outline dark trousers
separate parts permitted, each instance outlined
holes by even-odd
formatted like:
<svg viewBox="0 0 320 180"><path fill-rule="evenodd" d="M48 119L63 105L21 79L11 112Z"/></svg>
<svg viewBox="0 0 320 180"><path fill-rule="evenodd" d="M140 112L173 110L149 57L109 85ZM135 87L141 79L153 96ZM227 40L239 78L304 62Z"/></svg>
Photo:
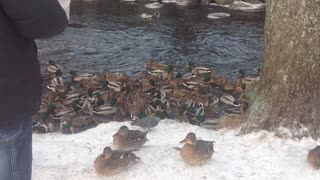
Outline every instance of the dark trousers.
<svg viewBox="0 0 320 180"><path fill-rule="evenodd" d="M0 180L31 180L32 166L32 122L31 117L20 120L17 124L4 127L0 127Z"/></svg>

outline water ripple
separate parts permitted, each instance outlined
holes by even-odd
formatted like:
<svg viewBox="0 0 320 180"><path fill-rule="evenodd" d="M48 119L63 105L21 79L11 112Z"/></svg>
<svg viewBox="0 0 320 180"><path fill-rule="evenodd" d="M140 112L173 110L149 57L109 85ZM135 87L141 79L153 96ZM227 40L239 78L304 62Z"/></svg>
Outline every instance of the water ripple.
<svg viewBox="0 0 320 180"><path fill-rule="evenodd" d="M264 13L252 13L230 12L229 10L209 8L204 6L191 6L183 7L167 4L159 10L146 9L143 4L130 4L116 0L84 2L78 0L72 2L71 15L72 22L84 25L77 28L68 28L65 33L53 39L38 41L39 49L39 58L42 64L46 64L51 59L56 61L68 71L72 69L85 72L100 72L106 69L119 72L125 72L133 76L142 69L146 59L152 57L163 63L170 63L182 68L189 61L194 61L199 64L215 68L220 75L229 75L241 68L248 70L248 74L253 74L260 65L262 57ZM207 14L216 11L230 13L232 17L219 20L210 20L206 19ZM155 18L148 20L140 18L140 13L160 14L160 18Z"/></svg>

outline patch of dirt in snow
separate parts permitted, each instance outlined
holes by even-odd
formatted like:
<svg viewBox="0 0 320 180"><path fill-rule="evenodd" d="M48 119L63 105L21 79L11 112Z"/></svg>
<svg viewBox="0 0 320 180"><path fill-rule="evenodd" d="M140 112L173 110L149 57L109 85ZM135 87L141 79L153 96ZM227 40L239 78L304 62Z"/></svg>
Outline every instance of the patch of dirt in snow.
<svg viewBox="0 0 320 180"><path fill-rule="evenodd" d="M34 135L33 152L33 180L39 180L47 179L50 180L77 180L100 179L143 180L164 179L199 180L203 179L224 180L232 180L236 179L245 180L288 180L299 179L314 180L320 180L320 171L316 171L309 166L306 159L308 151L317 145L317 142L307 139L300 141L286 140L277 138L269 133L263 132L241 136L237 136L237 132L224 130L218 131L209 130L183 123L179 123L172 120L162 120L157 128L149 132L147 136L149 140L140 151L135 152L142 160L127 171L111 177L104 177L96 175L93 167L93 163L95 159L102 151L105 146L111 146L112 142L112 136L118 129L121 125L126 125L131 129L137 129L137 127L131 127L128 122L121 123L115 122L100 125L93 129L77 134L72 135L52 134ZM189 131L196 133L197 137L204 140L215 140L215 152L211 161L207 164L200 166L193 167L185 164L181 158L179 152L173 147L182 147L179 141L183 139Z"/></svg>

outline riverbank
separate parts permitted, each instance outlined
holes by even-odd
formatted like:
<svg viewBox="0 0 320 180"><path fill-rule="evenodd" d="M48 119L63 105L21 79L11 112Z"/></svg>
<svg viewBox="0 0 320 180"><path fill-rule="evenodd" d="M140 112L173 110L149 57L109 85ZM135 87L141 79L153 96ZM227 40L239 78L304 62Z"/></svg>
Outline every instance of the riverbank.
<svg viewBox="0 0 320 180"><path fill-rule="evenodd" d="M204 179L220 180L224 179L231 180L237 179L242 180L257 180L255 179L268 180L272 179L281 180L315 180L320 179L320 172L312 169L307 162L306 157L309 149L313 148L317 143L310 139L304 139L300 141L296 141L276 138L273 134L265 132L255 133L243 136L238 136L237 130L224 130L216 131L208 130L195 126L170 120L164 120L154 129L147 136L149 140L141 150L135 153L141 158L141 161L127 171L111 177L100 177L94 172L93 163L94 159L101 153L103 148L112 144L112 136L121 125L128 125L130 129L129 122L117 123L119 122L112 122L105 124L101 124L95 128L81 133L72 135L52 134L43 134L45 135L34 134L33 171L33 179L36 180L48 179L53 180L69 180L108 179L137 180L146 179L150 180L163 179L197 180ZM177 150L172 147L181 147L179 141L183 139L188 132L192 132L196 133L198 137L204 140L215 140L215 152L211 161L207 164L200 167L191 167L186 165L182 160Z"/></svg>

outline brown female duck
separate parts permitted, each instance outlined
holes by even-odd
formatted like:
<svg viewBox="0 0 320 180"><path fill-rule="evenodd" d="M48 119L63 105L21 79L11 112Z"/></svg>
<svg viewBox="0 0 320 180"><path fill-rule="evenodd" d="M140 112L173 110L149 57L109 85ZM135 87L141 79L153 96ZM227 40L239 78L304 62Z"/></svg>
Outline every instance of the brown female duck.
<svg viewBox="0 0 320 180"><path fill-rule="evenodd" d="M126 126L121 126L117 133L113 135L113 144L117 149L122 150L136 150L140 148L146 143L147 139L146 137L147 133L148 132L144 132L137 130L128 130L130 129Z"/></svg>
<svg viewBox="0 0 320 180"><path fill-rule="evenodd" d="M164 65L159 63L154 62L154 61L153 59L149 59L148 61L147 59L146 66L145 64L146 69L153 70L166 70L167 66L168 65Z"/></svg>
<svg viewBox="0 0 320 180"><path fill-rule="evenodd" d="M126 170L137 162L137 161L141 159L137 157L134 153L127 151L120 151L116 150L114 151L109 147L105 147L103 152L104 153L99 156L98 156L94 162L94 167L97 173L101 175L108 176L120 173Z"/></svg>
<svg viewBox="0 0 320 180"><path fill-rule="evenodd" d="M308 161L314 168L319 169L320 169L320 146L315 147L314 149L310 150L307 157Z"/></svg>
<svg viewBox="0 0 320 180"><path fill-rule="evenodd" d="M185 143L182 149L181 150L181 156L185 162L191 165L198 165L205 164L206 162L210 160L214 152L213 145L214 141L207 141L197 140L196 136L194 133L190 132L191 133L188 133L185 139L180 142L181 143Z"/></svg>

